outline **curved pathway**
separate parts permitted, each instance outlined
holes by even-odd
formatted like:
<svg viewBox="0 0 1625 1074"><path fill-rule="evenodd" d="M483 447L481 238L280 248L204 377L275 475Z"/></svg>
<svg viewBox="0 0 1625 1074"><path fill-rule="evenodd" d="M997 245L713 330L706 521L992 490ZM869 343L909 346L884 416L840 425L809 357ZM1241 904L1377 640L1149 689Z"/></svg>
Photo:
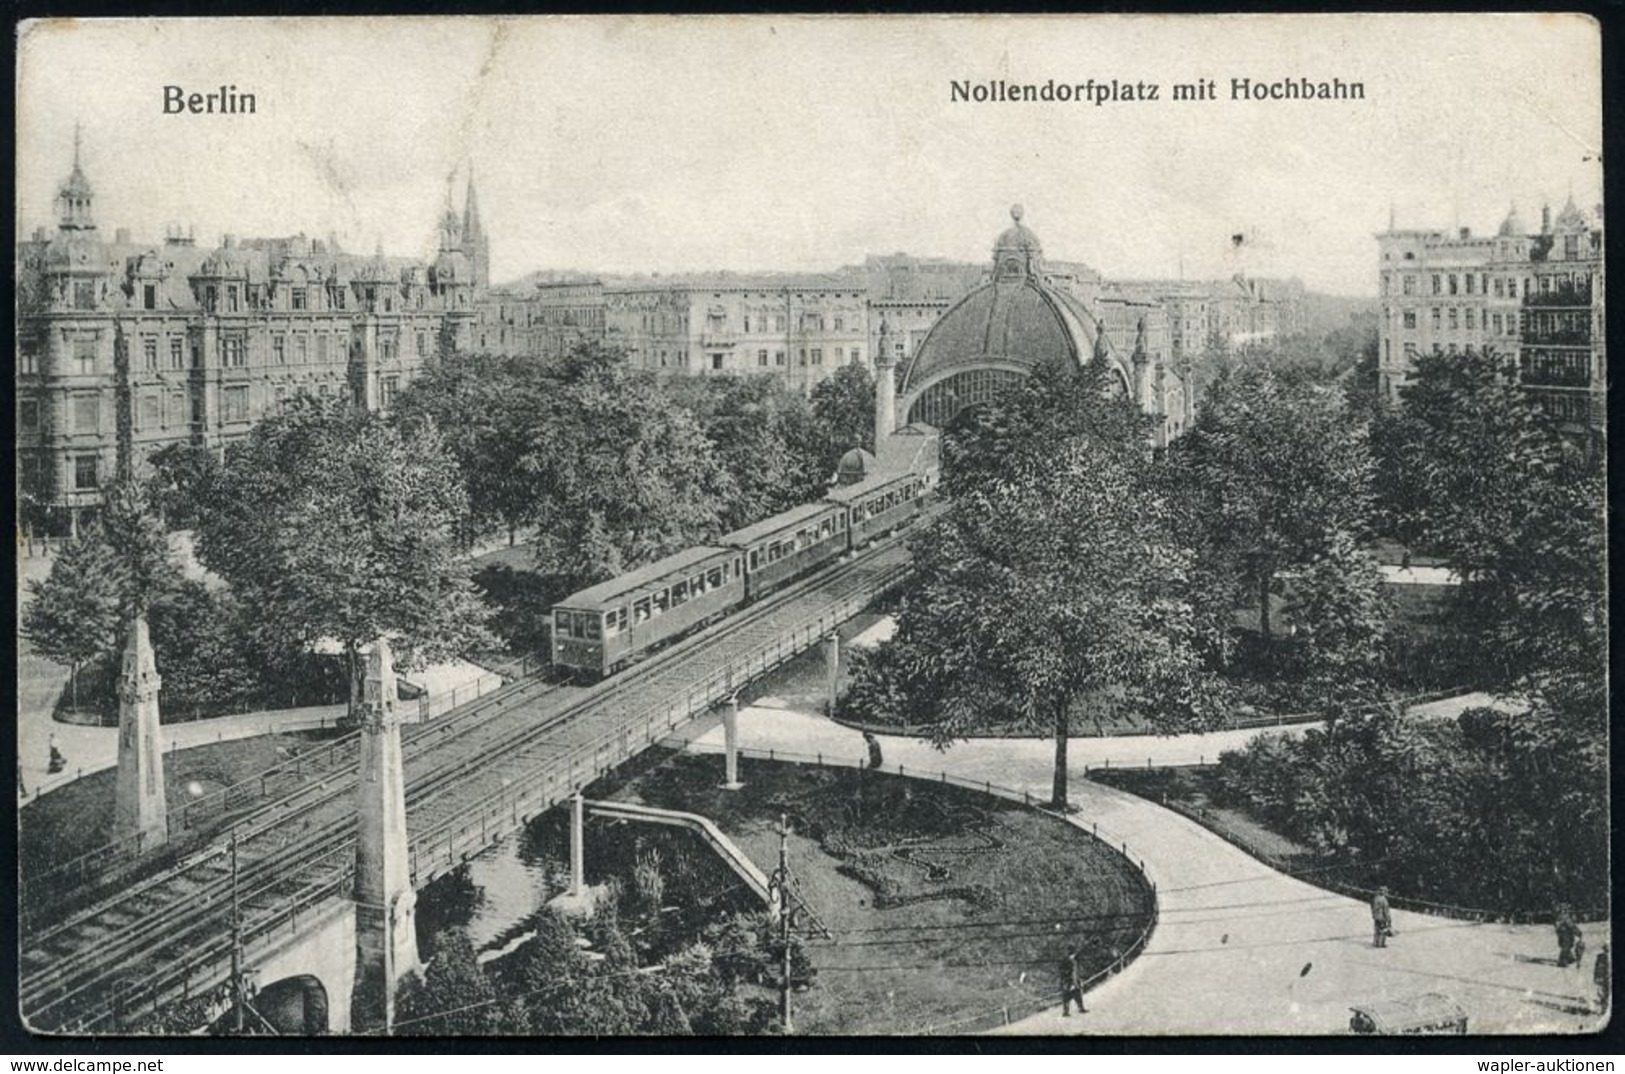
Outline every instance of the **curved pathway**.
<svg viewBox="0 0 1625 1074"><path fill-rule="evenodd" d="M1158 890L1161 920L1146 950L1124 972L1089 992L1089 1014L1063 1019L1056 1007L1010 1026L1016 1033L1182 1034L1346 1033L1351 1004L1443 991L1466 1009L1474 1033L1582 1032L1600 1025L1590 1010L1592 958L1609 936L1607 923L1586 927L1588 954L1581 968L1557 969L1551 927L1477 924L1401 911L1393 914L1397 935L1384 950L1372 948L1367 905L1277 873L1192 821L1135 796L1081 778L1084 764L1100 763L1121 740L1074 739L1071 745L1073 823L1092 828L1142 862ZM887 735L881 739L886 769L985 780L1047 799L1054 760L1051 743L1031 740L977 740L941 752L917 740ZM815 715L771 707L771 699L740 712L740 746L752 750L775 750L855 763L865 755L861 734ZM1191 763L1194 736L1133 739L1139 764ZM700 748L721 749L720 726L694 738ZM1210 758L1222 747L1204 735L1198 748ZM1108 752L1090 760L1091 745Z"/></svg>

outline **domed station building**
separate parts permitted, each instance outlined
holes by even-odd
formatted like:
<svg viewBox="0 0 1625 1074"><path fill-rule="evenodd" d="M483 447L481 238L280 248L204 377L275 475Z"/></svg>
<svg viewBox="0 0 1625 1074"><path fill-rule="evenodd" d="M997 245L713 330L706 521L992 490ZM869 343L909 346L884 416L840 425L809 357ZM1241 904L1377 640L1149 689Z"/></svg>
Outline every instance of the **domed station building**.
<svg viewBox="0 0 1625 1074"><path fill-rule="evenodd" d="M1119 326L1118 339L1100 314L1092 312L1080 298L1052 282L1045 269L1041 244L1036 234L1023 223L1021 206L1011 208L1012 224L995 241L991 276L948 308L897 375L897 424L945 428L962 410L988 402L1045 363L1058 361L1073 369L1092 361L1105 363L1112 392L1135 400L1145 412L1161 419L1153 440L1160 446L1182 433L1193 417L1192 399L1183 380L1158 351L1147 347L1145 318Z"/></svg>

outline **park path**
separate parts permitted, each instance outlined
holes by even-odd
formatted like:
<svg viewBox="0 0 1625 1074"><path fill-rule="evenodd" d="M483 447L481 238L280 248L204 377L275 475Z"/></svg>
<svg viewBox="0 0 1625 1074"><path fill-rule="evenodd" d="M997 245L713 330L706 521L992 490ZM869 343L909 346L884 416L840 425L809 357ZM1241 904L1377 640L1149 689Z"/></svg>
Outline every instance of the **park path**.
<svg viewBox="0 0 1625 1074"><path fill-rule="evenodd" d="M1112 740L1074 739L1071 745L1073 823L1097 833L1141 862L1159 892L1160 921L1146 949L1125 971L1089 992L1090 1013L1063 1020L1057 1007L1011 1025L1010 1032L1028 1034L1337 1034L1347 1032L1350 1004L1442 991L1466 1009L1473 1033L1581 1032L1598 1026L1590 1011L1592 958L1609 936L1606 923L1586 927L1588 954L1582 967L1558 969L1552 928L1472 923L1403 911L1393 914L1397 935L1386 949L1373 949L1367 905L1275 872L1192 821L1141 798L1081 778L1085 763L1099 763L1117 747ZM1046 800L1051 786L1052 744L1030 740L976 740L941 752L918 740L883 735L884 766L926 776L944 771L962 779L985 780ZM816 715L777 707L770 697L740 713L740 746L750 750L776 750L853 763L865 755L861 734ZM1191 743L1139 736L1132 740L1140 764L1183 764ZM695 737L699 749L721 749L719 726ZM1207 757L1218 751L1206 735Z"/></svg>

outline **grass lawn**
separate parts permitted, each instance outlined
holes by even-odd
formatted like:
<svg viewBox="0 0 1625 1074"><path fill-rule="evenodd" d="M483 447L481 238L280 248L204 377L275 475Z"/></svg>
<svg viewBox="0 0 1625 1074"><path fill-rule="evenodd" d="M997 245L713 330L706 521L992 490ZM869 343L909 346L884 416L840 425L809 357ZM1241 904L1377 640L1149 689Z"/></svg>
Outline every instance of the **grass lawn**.
<svg viewBox="0 0 1625 1074"><path fill-rule="evenodd" d="M1314 850L1272 829L1245 810L1216 804L1214 791L1218 770L1215 766L1166 768L1111 768L1091 769L1089 778L1130 792L1158 803L1179 808L1197 822L1243 846L1255 855L1300 869L1324 866L1328 861Z"/></svg>
<svg viewBox="0 0 1625 1074"><path fill-rule="evenodd" d="M1151 898L1144 881L1119 855L1071 824L959 787L847 769L827 769L744 759L741 766L742 791L721 790L721 757L678 755L668 763L642 772L615 794L650 804L708 815L767 873L777 864L779 814L790 819L789 860L808 908L833 932L833 941L809 940L816 979L793 998L797 1032L831 1034L907 1033L987 1015L1009 1005L1012 1019L1058 1000L1061 962L1068 950L1077 950L1085 975L1103 968L1131 945L1150 916ZM960 1032L986 1027L966 1023Z"/></svg>

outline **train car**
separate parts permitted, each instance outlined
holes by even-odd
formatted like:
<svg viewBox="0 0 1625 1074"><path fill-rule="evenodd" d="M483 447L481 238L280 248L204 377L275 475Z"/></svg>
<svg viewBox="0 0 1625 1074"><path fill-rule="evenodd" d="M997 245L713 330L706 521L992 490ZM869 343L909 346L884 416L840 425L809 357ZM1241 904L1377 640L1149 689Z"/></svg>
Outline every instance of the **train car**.
<svg viewBox="0 0 1625 1074"><path fill-rule="evenodd" d="M745 603L744 555L737 548L704 546L681 551L634 571L592 586L553 605L553 663L582 677L597 679L610 674L638 657Z"/></svg>
<svg viewBox="0 0 1625 1074"><path fill-rule="evenodd" d="M739 550L745 560L747 599L753 601L795 577L847 551L847 511L838 505L822 502L802 505L719 538L719 544Z"/></svg>
<svg viewBox="0 0 1625 1074"><path fill-rule="evenodd" d="M922 512L926 486L922 476L911 471L897 474L877 474L851 485L832 489L826 496L826 500L843 508L846 514L850 548L859 550L877 537L909 523Z"/></svg>

